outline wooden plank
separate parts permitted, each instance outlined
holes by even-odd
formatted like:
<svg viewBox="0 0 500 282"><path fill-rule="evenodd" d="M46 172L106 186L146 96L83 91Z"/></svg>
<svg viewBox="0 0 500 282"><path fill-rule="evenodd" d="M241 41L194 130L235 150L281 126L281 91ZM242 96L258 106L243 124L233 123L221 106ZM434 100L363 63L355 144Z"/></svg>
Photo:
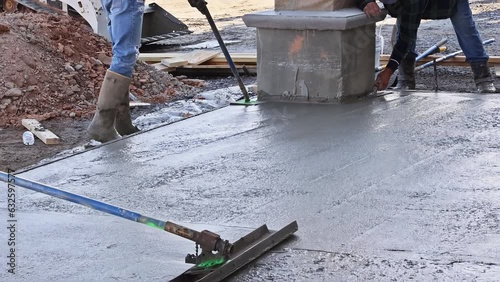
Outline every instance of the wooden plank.
<svg viewBox="0 0 500 282"><path fill-rule="evenodd" d="M176 68L174 68L168 67L164 65L161 63L155 63L150 65L153 66L156 70L170 72L175 71Z"/></svg>
<svg viewBox="0 0 500 282"><path fill-rule="evenodd" d="M143 53L139 54L138 60L146 62L159 62L163 59L168 58L178 57L181 53L175 52L177 53Z"/></svg>
<svg viewBox="0 0 500 282"><path fill-rule="evenodd" d="M438 63L439 65L458 66L468 66L468 64L465 60L465 56L457 56L453 58L451 58L442 62ZM438 59L443 56L434 55L430 55L430 56L424 58L419 61L418 64L422 64L431 61L435 58L436 59ZM500 56L490 56L489 61L488 61L490 65L500 64ZM387 64L388 61L390 57L390 55L384 54L386 55L381 55L380 59L380 63L383 64Z"/></svg>
<svg viewBox="0 0 500 282"><path fill-rule="evenodd" d="M228 65L188 65L186 66L177 68L175 71L176 74L181 74L197 76L208 75L206 76L215 75L233 75ZM245 66L246 72L243 68L243 65L236 65L237 70L241 74L246 74L253 75L257 74L257 70L256 66Z"/></svg>
<svg viewBox="0 0 500 282"><path fill-rule="evenodd" d="M235 64L251 64L256 65L257 63L257 56L256 54L246 53L238 53L234 54L230 54L231 58ZM223 55L219 55L205 62L205 64L228 64L226 59Z"/></svg>
<svg viewBox="0 0 500 282"><path fill-rule="evenodd" d="M179 58L188 61L188 64L197 65L205 62L221 54L221 51L205 50L198 50L187 53L163 53L139 54L139 60L151 62L160 62L164 59Z"/></svg>
<svg viewBox="0 0 500 282"><path fill-rule="evenodd" d="M197 50L186 54L182 56L182 57L188 61L190 65L198 65L211 59L222 53L219 51L198 50Z"/></svg>
<svg viewBox="0 0 500 282"><path fill-rule="evenodd" d="M22 125L25 127L36 136L43 142L48 145L53 144L59 144L60 139L59 138L59 137L49 130L44 128L41 123L34 119L22 119Z"/></svg>
<svg viewBox="0 0 500 282"><path fill-rule="evenodd" d="M188 61L182 57L176 57L172 58L161 59L161 63L162 64L168 67L178 67L186 65L188 65Z"/></svg>
<svg viewBox="0 0 500 282"><path fill-rule="evenodd" d="M174 52L175 53L143 53L139 55L139 60L152 63L155 62L159 62L163 59L182 57L190 53ZM257 53L230 53L231 57L235 63L256 64L257 58ZM221 52L219 54L212 58L206 61L207 64L212 64L227 63L225 57Z"/></svg>
<svg viewBox="0 0 500 282"><path fill-rule="evenodd" d="M225 64L217 65L190 65L192 64L177 68L179 69L183 69L181 68L187 69L185 68L194 69L230 69L229 65ZM237 69L242 68L245 66L243 65L235 65L235 66ZM254 67L256 66L251 66Z"/></svg>
<svg viewBox="0 0 500 282"><path fill-rule="evenodd" d="M130 108L141 107L147 107L152 106L150 105L152 104L143 102L137 101L130 101Z"/></svg>
<svg viewBox="0 0 500 282"><path fill-rule="evenodd" d="M139 59L144 61L153 62L159 62L163 59L167 58L171 58L183 56L190 53L173 52L175 53L146 53L140 54ZM235 64L256 64L257 58L257 53L234 53L230 54ZM446 65L465 65L465 56L457 56L457 57L447 60L439 64ZM228 63L225 59L224 55L219 53L219 54L212 58L207 60L205 64L215 64ZM494 65L500 64L500 56L490 56L489 64ZM382 54L380 58L381 64L386 64L390 56L391 55L386 54ZM421 60L423 63L434 60L432 59L441 57L437 55L432 55Z"/></svg>

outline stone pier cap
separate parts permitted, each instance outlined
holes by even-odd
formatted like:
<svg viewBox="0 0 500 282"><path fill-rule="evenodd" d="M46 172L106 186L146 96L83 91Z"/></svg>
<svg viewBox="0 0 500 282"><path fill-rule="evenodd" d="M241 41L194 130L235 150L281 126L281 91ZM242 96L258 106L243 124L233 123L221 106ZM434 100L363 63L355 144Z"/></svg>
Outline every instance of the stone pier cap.
<svg viewBox="0 0 500 282"><path fill-rule="evenodd" d="M344 8L344 9L333 11L277 11L271 10L252 13L243 16L244 23L249 27L272 29L305 30L346 30L364 26L368 24L383 20L387 16L387 12L384 8L379 16L371 18L367 17L364 12L357 8Z"/></svg>

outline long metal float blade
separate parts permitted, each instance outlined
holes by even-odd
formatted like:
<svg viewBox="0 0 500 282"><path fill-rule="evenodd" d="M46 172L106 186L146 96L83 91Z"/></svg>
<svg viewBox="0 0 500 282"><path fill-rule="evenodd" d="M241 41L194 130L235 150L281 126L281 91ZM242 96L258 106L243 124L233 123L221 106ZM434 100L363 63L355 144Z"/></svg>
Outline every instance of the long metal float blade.
<svg viewBox="0 0 500 282"><path fill-rule="evenodd" d="M185 272L172 280L174 282L194 281L201 282L214 282L223 280L249 263L253 261L289 237L298 230L298 226L295 220L283 228L277 231L269 231L266 225L261 226L234 243L234 252L226 262L217 267L202 272L199 267L195 266Z"/></svg>

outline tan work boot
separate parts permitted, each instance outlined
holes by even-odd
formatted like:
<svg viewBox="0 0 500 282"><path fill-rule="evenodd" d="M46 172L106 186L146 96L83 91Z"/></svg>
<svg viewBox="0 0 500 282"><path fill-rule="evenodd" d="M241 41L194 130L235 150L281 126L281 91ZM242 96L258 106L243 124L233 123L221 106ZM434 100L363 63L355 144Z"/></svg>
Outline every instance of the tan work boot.
<svg viewBox="0 0 500 282"><path fill-rule="evenodd" d="M137 127L132 124L130 112L130 106L129 93L128 88L122 96L120 105L118 107L115 122L115 128L117 132L121 135L129 135L134 133L140 131Z"/></svg>
<svg viewBox="0 0 500 282"><path fill-rule="evenodd" d="M474 76L474 81L476 85L478 93L496 93L496 89L493 83L494 79L491 75L489 67L487 61L482 62L478 62L470 63L471 68Z"/></svg>
<svg viewBox="0 0 500 282"><path fill-rule="evenodd" d="M87 130L87 131L91 138L101 142L105 142L116 139L120 137L114 126L115 120L118 110L118 108L122 102L123 98L123 93L128 93L129 86L132 79L109 70L108 69L101 87L98 99L96 112L92 121Z"/></svg>
<svg viewBox="0 0 500 282"><path fill-rule="evenodd" d="M415 68L416 62L415 58L411 58L407 55L401 62L399 66L398 78L398 82L396 88L402 90L415 90L416 88L415 73Z"/></svg>

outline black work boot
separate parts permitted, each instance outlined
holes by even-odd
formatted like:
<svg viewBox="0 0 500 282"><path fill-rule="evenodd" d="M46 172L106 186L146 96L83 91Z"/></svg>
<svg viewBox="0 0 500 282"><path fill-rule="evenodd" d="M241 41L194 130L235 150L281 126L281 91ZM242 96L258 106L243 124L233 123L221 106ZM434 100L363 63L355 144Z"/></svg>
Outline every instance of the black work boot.
<svg viewBox="0 0 500 282"><path fill-rule="evenodd" d="M87 130L87 131L91 138L101 142L105 142L119 138L121 138L115 128L115 121L119 107L122 102L123 93L128 93L129 85L132 80L128 77L124 76L109 70L108 69L101 87L97 103L97 108L92 121Z"/></svg>
<svg viewBox="0 0 500 282"><path fill-rule="evenodd" d="M140 131L137 127L132 124L130 112L130 106L129 93L128 89L121 97L121 101L118 107L115 122L115 128L120 135L129 135L134 133Z"/></svg>
<svg viewBox="0 0 500 282"><path fill-rule="evenodd" d="M416 86L415 77L415 67L416 61L414 57L406 56L401 62L398 69L399 70L398 75L398 82L396 88L402 90L415 90Z"/></svg>
<svg viewBox="0 0 500 282"><path fill-rule="evenodd" d="M487 61L483 61L481 62L471 62L470 64L474 77L474 81L476 85L478 93L495 93L496 89L493 83L493 79L490 72Z"/></svg>

